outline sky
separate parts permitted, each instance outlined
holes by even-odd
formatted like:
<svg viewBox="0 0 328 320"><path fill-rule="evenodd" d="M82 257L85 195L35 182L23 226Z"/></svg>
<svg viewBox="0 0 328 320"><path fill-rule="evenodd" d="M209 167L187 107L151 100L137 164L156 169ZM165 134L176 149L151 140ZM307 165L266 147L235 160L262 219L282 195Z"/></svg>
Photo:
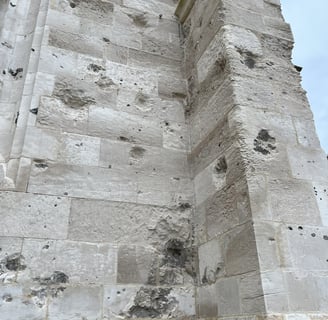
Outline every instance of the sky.
<svg viewBox="0 0 328 320"><path fill-rule="evenodd" d="M328 0L281 0L285 20L290 23L293 31L295 41L295 45L293 53L293 63L303 67L302 74L302 86L307 91L307 95L313 112L317 130L321 144L326 153L328 153Z"/></svg>

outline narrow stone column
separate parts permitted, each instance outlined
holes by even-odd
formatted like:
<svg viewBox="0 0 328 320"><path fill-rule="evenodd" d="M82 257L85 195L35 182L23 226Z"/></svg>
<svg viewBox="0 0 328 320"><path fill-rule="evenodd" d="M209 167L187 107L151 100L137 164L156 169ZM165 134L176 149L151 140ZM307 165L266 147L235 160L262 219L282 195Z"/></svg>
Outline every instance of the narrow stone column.
<svg viewBox="0 0 328 320"><path fill-rule="evenodd" d="M301 76L291 62L293 40L289 25L283 21L279 0L234 0L200 1L180 1L176 15L181 19L185 43L185 70L189 83L189 103L188 114L191 132L191 150L190 161L194 177L196 206L195 219L196 238L198 243L200 284L197 290L197 308L199 317L214 317L236 319L238 315L251 320L263 315L269 319L326 319L328 311L327 285L328 257L328 181L327 159L320 146L314 127L312 114L304 91L300 85Z"/></svg>

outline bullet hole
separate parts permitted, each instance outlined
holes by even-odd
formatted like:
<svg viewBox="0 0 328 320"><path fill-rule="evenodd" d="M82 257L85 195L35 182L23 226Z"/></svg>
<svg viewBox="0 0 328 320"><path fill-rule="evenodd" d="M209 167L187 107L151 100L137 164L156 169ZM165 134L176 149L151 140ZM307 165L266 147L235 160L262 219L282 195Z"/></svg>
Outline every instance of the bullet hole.
<svg viewBox="0 0 328 320"><path fill-rule="evenodd" d="M316 237L316 234L314 233L311 234L312 237Z"/></svg>
<svg viewBox="0 0 328 320"><path fill-rule="evenodd" d="M41 169L45 169L49 167L48 166L46 163L42 163L41 162L33 164L36 165L34 166Z"/></svg>
<svg viewBox="0 0 328 320"><path fill-rule="evenodd" d="M300 226L299 225L298 230L303 230L303 228L304 227Z"/></svg>
<svg viewBox="0 0 328 320"><path fill-rule="evenodd" d="M16 4L15 4L11 2L10 3L11 8L12 7L16 7Z"/></svg>
<svg viewBox="0 0 328 320"><path fill-rule="evenodd" d="M129 153L132 158L142 158L144 155L146 151L145 149L139 146L136 146L132 147L132 148Z"/></svg>
<svg viewBox="0 0 328 320"><path fill-rule="evenodd" d="M117 294L120 295L122 293L119 291L117 291Z"/></svg>
<svg viewBox="0 0 328 320"><path fill-rule="evenodd" d="M56 285L66 283L70 282L69 281L69 277L64 273L60 271L53 271L55 272L48 277L37 277L32 280L38 282L42 285Z"/></svg>
<svg viewBox="0 0 328 320"><path fill-rule="evenodd" d="M255 60L251 57L247 57L244 61L246 66L250 69L253 69L255 66Z"/></svg>
<svg viewBox="0 0 328 320"><path fill-rule="evenodd" d="M29 110L32 114L37 115L38 113L38 108L34 108Z"/></svg>
<svg viewBox="0 0 328 320"><path fill-rule="evenodd" d="M323 238L324 240L328 240L328 236L326 235L324 235Z"/></svg>
<svg viewBox="0 0 328 320"><path fill-rule="evenodd" d="M6 302L11 302L13 299L11 295L10 294L6 294L2 296L2 300Z"/></svg>
<svg viewBox="0 0 328 320"><path fill-rule="evenodd" d="M16 79L17 81L17 79L21 79L22 78L23 68L18 68L15 70L14 70L10 68L11 69L8 69L9 74L13 76L15 80Z"/></svg>
<svg viewBox="0 0 328 320"><path fill-rule="evenodd" d="M66 192L62 193L66 196L68 196L68 192Z"/></svg>
<svg viewBox="0 0 328 320"><path fill-rule="evenodd" d="M108 38L104 37L103 36L102 40L107 43L111 42L110 41Z"/></svg>
<svg viewBox="0 0 328 320"><path fill-rule="evenodd" d="M130 104L125 105L128 107L130 107Z"/></svg>
<svg viewBox="0 0 328 320"><path fill-rule="evenodd" d="M117 138L119 139L118 140L125 142L129 142L130 141L127 137L121 136Z"/></svg>
<svg viewBox="0 0 328 320"><path fill-rule="evenodd" d="M191 204L187 202L182 202L184 203L179 203L178 208L182 211L184 211L191 208Z"/></svg>
<svg viewBox="0 0 328 320"><path fill-rule="evenodd" d="M91 63L92 64L89 64L87 68L90 71L94 71L92 72L99 73L100 71L104 71L107 70L103 67L99 65Z"/></svg>
<svg viewBox="0 0 328 320"><path fill-rule="evenodd" d="M45 230L47 227L45 224L44 226Z"/></svg>
<svg viewBox="0 0 328 320"><path fill-rule="evenodd" d="M79 147L83 146L83 142L82 142L75 144L75 146Z"/></svg>
<svg viewBox="0 0 328 320"><path fill-rule="evenodd" d="M54 203L54 207L57 207L59 205L55 204Z"/></svg>
<svg viewBox="0 0 328 320"><path fill-rule="evenodd" d="M271 237L269 239L270 242L274 242L275 240L275 238Z"/></svg>
<svg viewBox="0 0 328 320"><path fill-rule="evenodd" d="M159 19L162 19L163 18L163 14L159 14Z"/></svg>
<svg viewBox="0 0 328 320"><path fill-rule="evenodd" d="M49 249L49 245L45 245L45 247L44 245L42 249L46 249L45 250Z"/></svg>
<svg viewBox="0 0 328 320"><path fill-rule="evenodd" d="M28 207L30 208L31 206L29 203Z"/></svg>
<svg viewBox="0 0 328 320"><path fill-rule="evenodd" d="M10 270L11 271L21 271L26 269L26 265L23 264L24 258L20 253L15 253L8 256L0 262L0 268L1 270L1 265L4 265L6 269Z"/></svg>
<svg viewBox="0 0 328 320"><path fill-rule="evenodd" d="M32 50L30 51L35 52L35 49L33 48L30 49Z"/></svg>
<svg viewBox="0 0 328 320"><path fill-rule="evenodd" d="M227 165L225 157L221 157L223 158L220 158L214 168L215 172L218 174L222 174L226 173L227 169Z"/></svg>
<svg viewBox="0 0 328 320"><path fill-rule="evenodd" d="M108 168L111 169L112 167L112 165L108 165Z"/></svg>
<svg viewBox="0 0 328 320"><path fill-rule="evenodd" d="M135 87L137 84L138 83L134 83Z"/></svg>
<svg viewBox="0 0 328 320"><path fill-rule="evenodd" d="M294 229L290 226L287 228L292 231Z"/></svg>
<svg viewBox="0 0 328 320"><path fill-rule="evenodd" d="M270 150L275 150L276 148L276 146L274 145L276 141L276 139L269 134L268 130L264 129L261 129L258 134L257 138L255 139L254 140L254 150L265 155L266 155L270 154Z"/></svg>
<svg viewBox="0 0 328 320"><path fill-rule="evenodd" d="M70 6L71 8L75 8L76 6L76 4L72 2L71 1Z"/></svg>
<svg viewBox="0 0 328 320"><path fill-rule="evenodd" d="M6 71L4 69L2 72L3 75L6 75Z"/></svg>

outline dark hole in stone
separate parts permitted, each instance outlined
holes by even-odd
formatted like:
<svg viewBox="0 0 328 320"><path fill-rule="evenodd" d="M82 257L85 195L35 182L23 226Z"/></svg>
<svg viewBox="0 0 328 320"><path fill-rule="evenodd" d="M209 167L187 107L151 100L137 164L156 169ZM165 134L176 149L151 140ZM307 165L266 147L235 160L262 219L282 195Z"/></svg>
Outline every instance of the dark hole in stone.
<svg viewBox="0 0 328 320"><path fill-rule="evenodd" d="M328 240L328 236L326 235L324 235L323 238L324 240Z"/></svg>
<svg viewBox="0 0 328 320"><path fill-rule="evenodd" d="M257 139L259 139L266 142L270 141L275 142L275 138L274 138L269 134L268 130L264 129L261 129L258 134Z"/></svg>
<svg viewBox="0 0 328 320"><path fill-rule="evenodd" d="M76 4L72 2L71 1L70 6L71 8L75 8L76 6Z"/></svg>
<svg viewBox="0 0 328 320"><path fill-rule="evenodd" d="M118 138L118 140L126 142L130 141L127 137L121 136Z"/></svg>
<svg viewBox="0 0 328 320"><path fill-rule="evenodd" d="M54 271L54 273L48 277L38 277L33 279L33 280L38 282L42 285L54 285L58 284L67 283L69 282L69 277L64 273L60 271Z"/></svg>
<svg viewBox="0 0 328 320"><path fill-rule="evenodd" d="M303 69L303 67L296 65L294 65L294 69L295 68L297 72L301 72Z"/></svg>
<svg viewBox="0 0 328 320"><path fill-rule="evenodd" d="M26 269L26 265L22 264L22 262L24 259L24 257L19 253L15 253L9 256L4 259L4 264L7 269L11 271L19 271L24 270Z"/></svg>
<svg viewBox="0 0 328 320"><path fill-rule="evenodd" d="M4 294L2 298L3 300L3 301L7 302L11 302L13 299L13 297L9 294Z"/></svg>
<svg viewBox="0 0 328 320"><path fill-rule="evenodd" d="M182 202L184 203L179 203L179 206L178 206L180 210L184 211L191 208L191 204L187 202Z"/></svg>
<svg viewBox="0 0 328 320"><path fill-rule="evenodd" d="M100 72L101 71L105 71L105 68L99 65L91 63L91 64L88 65L87 69L96 73Z"/></svg>
<svg viewBox="0 0 328 320"><path fill-rule="evenodd" d="M251 57L247 57L244 62L245 62L245 64L248 68L253 69L255 66L255 60Z"/></svg>
<svg viewBox="0 0 328 320"><path fill-rule="evenodd" d="M108 38L104 37L103 36L102 40L107 43L111 42L110 41Z"/></svg>
<svg viewBox="0 0 328 320"><path fill-rule="evenodd" d="M48 165L45 163L35 163L35 165L34 163L35 167L39 168L44 169L48 168Z"/></svg>
<svg viewBox="0 0 328 320"><path fill-rule="evenodd" d="M303 230L303 227L301 226L298 227L299 230Z"/></svg>
<svg viewBox="0 0 328 320"><path fill-rule="evenodd" d="M37 115L38 113L38 108L32 108L34 109L30 109L30 112L33 114Z"/></svg>
<svg viewBox="0 0 328 320"><path fill-rule="evenodd" d="M171 239L166 243L165 250L165 259L167 263L173 266L182 267L184 267L187 259L186 252L183 242L177 239Z"/></svg>
<svg viewBox="0 0 328 320"><path fill-rule="evenodd" d="M23 72L23 68L17 68L16 70L10 69L8 69L9 74L11 74L16 80L19 76L20 79L22 77L21 74Z"/></svg>
<svg viewBox="0 0 328 320"><path fill-rule="evenodd" d="M290 226L287 228L292 231L294 229Z"/></svg>
<svg viewBox="0 0 328 320"><path fill-rule="evenodd" d="M312 237L316 237L316 234L314 233L311 234Z"/></svg>
<svg viewBox="0 0 328 320"><path fill-rule="evenodd" d="M16 7L16 4L13 4L11 1L10 4L11 7Z"/></svg>
<svg viewBox="0 0 328 320"><path fill-rule="evenodd" d="M215 167L214 168L216 173L219 174L225 173L227 170L227 165L225 157L223 157L219 159Z"/></svg>
<svg viewBox="0 0 328 320"><path fill-rule="evenodd" d="M47 249L45 250L49 249L49 245L45 245L45 247L44 245L42 249Z"/></svg>

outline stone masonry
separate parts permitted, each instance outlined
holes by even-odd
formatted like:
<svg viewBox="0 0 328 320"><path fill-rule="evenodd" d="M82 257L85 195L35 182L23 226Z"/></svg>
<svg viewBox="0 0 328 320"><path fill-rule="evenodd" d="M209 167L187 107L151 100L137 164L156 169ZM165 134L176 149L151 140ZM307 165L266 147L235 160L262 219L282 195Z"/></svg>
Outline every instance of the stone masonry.
<svg viewBox="0 0 328 320"><path fill-rule="evenodd" d="M328 320L328 169L326 156L320 147L306 95L300 84L301 76L291 62L293 40L289 25L284 22L278 0L0 0L0 320L112 320L136 318L246 320Z"/></svg>

